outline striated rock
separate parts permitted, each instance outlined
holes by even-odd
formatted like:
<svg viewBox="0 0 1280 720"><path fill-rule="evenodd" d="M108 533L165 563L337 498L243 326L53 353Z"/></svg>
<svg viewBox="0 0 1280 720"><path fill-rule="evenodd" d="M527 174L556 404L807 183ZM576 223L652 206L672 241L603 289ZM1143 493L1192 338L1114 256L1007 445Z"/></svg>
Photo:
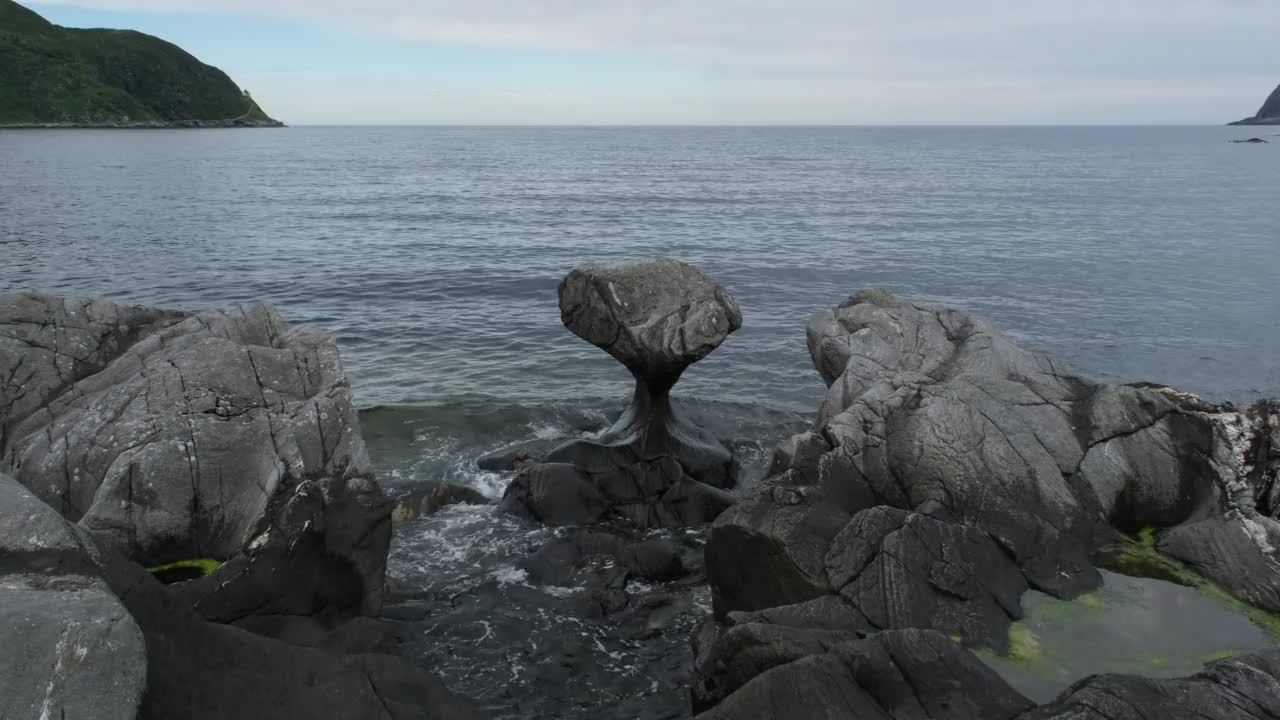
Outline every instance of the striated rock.
<svg viewBox="0 0 1280 720"><path fill-rule="evenodd" d="M547 505L562 496L577 504L588 491L580 489L587 484L595 489L604 514L624 518L641 527L684 525L709 521L731 504L733 497L723 490L734 485L732 453L713 435L689 421L671 403L669 393L686 367L710 353L741 325L741 314L731 296L695 267L666 258L580 265L560 285L561 318L569 330L610 353L632 372L636 382L632 403L612 427L596 439L571 441L547 453L545 463L575 467L577 474L559 468L553 472L526 468L508 490L504 507L549 522L589 522L600 517L580 512L559 512ZM548 484L565 484L564 493L549 491Z"/></svg>
<svg viewBox="0 0 1280 720"><path fill-rule="evenodd" d="M1280 460L1275 449L1280 416L1273 402L1244 408L1210 404L1167 387L1100 385L1045 357L1015 347L990 321L956 309L900 301L885 291L869 291L814 316L808 327L809 352L829 388L813 428L779 445L768 478L714 522L706 547L707 572L721 629L703 636L699 658L715 658L734 653L733 634L742 623L769 623L770 647L805 648L806 633L925 628L941 630L970 645L1006 650L1008 624L1021 616L1020 595L1029 588L1068 598L1101 584L1091 556L1122 532L1159 527L1157 550L1184 561L1243 600L1271 610L1280 605L1280 524L1275 519ZM758 663L732 676L742 688L722 701L750 718L772 716L743 709L774 703L755 682L773 674L788 678L796 651L771 655L789 662L770 668ZM717 682L722 671L699 662L700 685ZM856 692L843 693L846 717L861 706ZM814 672L833 670L829 660L813 661ZM719 696L704 691L705 702L719 702Z"/></svg>
<svg viewBox="0 0 1280 720"><path fill-rule="evenodd" d="M10 478L0 472L0 718L35 718L86 717L127 720L137 717L147 680L147 655L142 633L127 610L100 578L77 537L59 515Z"/></svg>
<svg viewBox="0 0 1280 720"><path fill-rule="evenodd" d="M861 641L842 641L816 634L811 641L818 651L790 662L774 665L747 682L712 709L697 716L698 720L740 719L779 720L874 719L882 720L1007 720L1033 705L1009 686L977 658L936 631L902 630L885 632ZM753 660L735 658L729 663L779 659L787 654L760 655L760 645L748 643L739 654L756 654Z"/></svg>
<svg viewBox="0 0 1280 720"><path fill-rule="evenodd" d="M201 557L225 562L213 575L173 587L209 617L227 621L254 612L308 614L329 608L346 613L375 613L380 605L390 528L389 506L372 477L351 394L332 337L312 326L289 327L270 306L252 305L196 315L20 292L0 296L0 428L4 434L0 462L11 467L16 479L102 543L148 566Z"/></svg>
<svg viewBox="0 0 1280 720"><path fill-rule="evenodd" d="M1280 717L1280 651L1269 650L1213 662L1202 672L1188 678L1159 680L1134 676L1106 675L1091 676L1075 684L1055 701L1018 716L1018 720L1145 720L1149 718L1176 720L1232 720Z"/></svg>

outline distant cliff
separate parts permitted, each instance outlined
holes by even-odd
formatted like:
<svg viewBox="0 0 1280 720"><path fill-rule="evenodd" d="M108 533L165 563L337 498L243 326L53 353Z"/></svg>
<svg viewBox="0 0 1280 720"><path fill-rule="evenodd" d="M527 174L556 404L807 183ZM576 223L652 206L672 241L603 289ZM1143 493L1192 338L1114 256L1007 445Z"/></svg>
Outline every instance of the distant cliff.
<svg viewBox="0 0 1280 720"><path fill-rule="evenodd" d="M139 32L124 30L62 28L11 0L0 0L0 126L107 127L265 127L282 125L270 117L221 70L205 64L173 44Z"/></svg>
<svg viewBox="0 0 1280 720"><path fill-rule="evenodd" d="M1229 125L1280 125L1280 86L1278 86L1266 100L1255 116L1231 123Z"/></svg>

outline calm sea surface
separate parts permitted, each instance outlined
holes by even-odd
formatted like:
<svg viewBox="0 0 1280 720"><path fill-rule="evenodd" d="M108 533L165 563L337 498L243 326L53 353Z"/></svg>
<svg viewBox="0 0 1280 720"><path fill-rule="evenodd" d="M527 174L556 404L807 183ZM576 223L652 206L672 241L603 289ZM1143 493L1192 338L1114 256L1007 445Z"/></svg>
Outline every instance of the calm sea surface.
<svg viewBox="0 0 1280 720"><path fill-rule="evenodd" d="M1021 344L1053 354L1104 380L1157 380L1217 399L1246 400L1280 393L1280 145L1232 145L1226 140L1267 133L1258 128L294 128L256 131L0 131L0 290L26 288L193 309L257 300L275 302L290 320L319 322L336 334L363 413L365 433L390 488L440 476L499 495L509 478L478 472L475 455L513 441L599 430L630 389L618 363L562 329L555 285L578 261L615 256L665 254L693 261L733 292L743 310L745 327L682 379L675 393L714 430L737 439L755 473L776 441L803 426L823 392L804 345L807 316L866 286L883 286L916 299L952 303L990 314ZM687 626L671 631L668 645L631 646L602 630L564 652L588 654L599 667L618 667L612 688L553 681L569 695L542 706L530 671L547 659L534 653L517 662L486 620L483 634L434 638L421 652L453 685L516 717L634 713L617 704L650 693L678 717L684 669L672 666L672 653L687 653ZM546 535L480 508L460 508L398 529L391 571L408 584L451 596L519 583L513 562ZM569 626L540 609L507 613L522 636L562 643Z"/></svg>

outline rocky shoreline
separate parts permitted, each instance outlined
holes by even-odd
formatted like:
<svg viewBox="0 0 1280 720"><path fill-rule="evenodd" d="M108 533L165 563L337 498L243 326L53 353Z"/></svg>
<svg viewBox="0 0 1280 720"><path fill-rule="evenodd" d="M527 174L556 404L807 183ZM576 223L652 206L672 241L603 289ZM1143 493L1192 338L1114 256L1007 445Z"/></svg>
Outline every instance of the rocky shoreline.
<svg viewBox="0 0 1280 720"><path fill-rule="evenodd" d="M989 321L954 308L902 302L885 291L866 291L809 321L809 351L829 390L812 427L778 446L766 480L743 488L732 438L717 438L674 409L667 396L686 367L710 355L744 320L731 295L694 267L667 258L580 266L560 286L565 327L618 359L636 378L635 400L610 429L593 437L534 443L481 458L481 464L513 476L497 511L550 532L519 564L523 586L490 582L443 597L417 595L386 575L392 524L488 499L472 490L433 483L397 499L384 494L369 459L334 339L318 327L290 325L270 306L251 305L195 314L22 292L0 295L0 654L0 717L206 718L479 718L493 708L450 691L422 660L466 640L455 627L492 628L511 602L576 615L641 648L656 637L686 638L692 656L662 658L685 685L652 695L642 677L612 706L618 717L790 718L1280 718L1280 648L1220 659L1182 680L1104 674L1083 679L1041 707L1012 688L973 651L1007 652L1028 589L1070 600L1100 586L1099 567L1140 576L1163 562L1265 614L1280 611L1280 404L1216 405L1160 385L1099 385L1048 358L1017 348ZM542 697L514 697L523 717L558 717L566 688L613 672L586 663L529 627L529 636L504 637ZM167 586L144 568L184 568ZM426 617L434 631L407 636L404 629ZM560 598L532 588L579 587Z"/></svg>
<svg viewBox="0 0 1280 720"><path fill-rule="evenodd" d="M242 119L228 120L193 120L178 121L134 121L114 123L70 123L52 122L30 123L0 123L0 129L208 129L231 128L282 128L287 127L283 121Z"/></svg>

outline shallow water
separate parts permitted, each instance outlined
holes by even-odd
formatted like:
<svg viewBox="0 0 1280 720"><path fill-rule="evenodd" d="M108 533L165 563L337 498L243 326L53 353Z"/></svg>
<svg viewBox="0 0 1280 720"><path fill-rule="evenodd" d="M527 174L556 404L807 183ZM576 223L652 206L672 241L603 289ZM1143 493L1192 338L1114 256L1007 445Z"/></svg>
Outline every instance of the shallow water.
<svg viewBox="0 0 1280 720"><path fill-rule="evenodd" d="M1095 673L1123 673L1159 677L1177 677L1198 673L1206 662L1272 645L1273 639L1245 616L1197 590L1157 579L1128 577L1103 570L1104 586L1069 603L1032 590L1023 596L1024 620L1016 625L1011 637L1016 647L1013 657L999 657L988 652L980 653L1012 686L1037 702L1047 702L1075 681Z"/></svg>
<svg viewBox="0 0 1280 720"><path fill-rule="evenodd" d="M0 290L30 288L193 309L257 300L275 302L290 320L319 322L336 334L362 411L363 429L384 483L392 492L440 478L499 496L510 478L477 470L474 458L518 440L598 433L629 395L629 376L614 360L570 335L559 322L555 285L569 268L587 258L663 253L695 261L736 294L745 326L685 377L675 391L690 414L735 443L751 482L762 473L774 443L807 425L823 388L808 359L803 328L808 315L866 286L885 286L912 298L959 304L991 315L1017 340L1109 381L1156 380L1221 400L1280 395L1280 296L1274 280L1280 276L1280 157L1273 148L1229 145L1240 131L1223 128L296 128L280 131L0 131ZM705 613L705 587L628 588L636 604L666 602L671 621L639 642L631 616L607 624L583 620L568 607L576 588L533 588L518 573L519 558L554 534L495 514L491 508L462 506L397 527L389 568L400 589L419 598L427 614L412 626L412 648L452 686L476 696L504 717L682 717L690 630ZM1106 639L1149 629L1126 644L1169 660L1158 668L1125 651L1119 668L1170 674L1227 645L1188 640L1163 647L1160 629L1210 627L1248 644L1245 629L1192 597L1142 581L1089 626ZM1040 697L1085 669L1054 654L1073 639L1050 622L1039 629L1044 665L1022 685ZM1088 667L1112 668L1095 652Z"/></svg>

